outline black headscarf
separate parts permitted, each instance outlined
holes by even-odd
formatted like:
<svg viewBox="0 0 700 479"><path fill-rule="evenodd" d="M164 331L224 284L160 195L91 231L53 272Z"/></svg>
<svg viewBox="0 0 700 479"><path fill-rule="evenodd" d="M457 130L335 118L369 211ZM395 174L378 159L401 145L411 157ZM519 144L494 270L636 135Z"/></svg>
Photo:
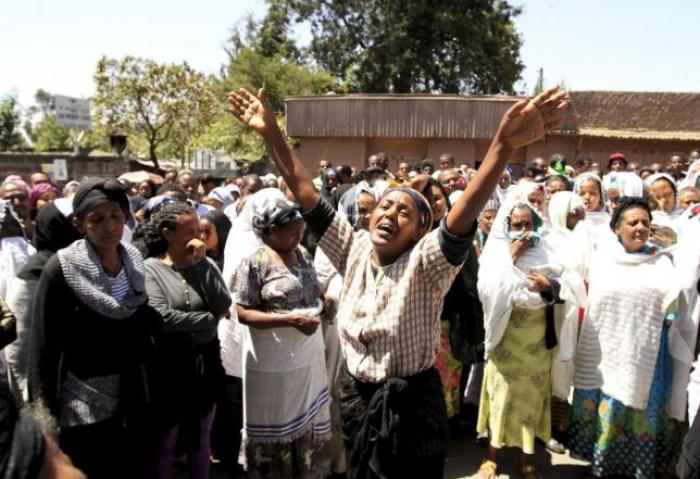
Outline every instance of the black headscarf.
<svg viewBox="0 0 700 479"><path fill-rule="evenodd" d="M127 194L127 187L118 181L114 179L88 178L80 183L79 187L73 198L73 213L78 218L82 218L89 210L107 203L112 202L117 202L128 217L129 213L129 202Z"/></svg>
<svg viewBox="0 0 700 479"><path fill-rule="evenodd" d="M22 279L29 280L38 280L42 270L49 258L60 249L67 247L75 241L83 237L61 210L52 202L45 205L37 215L34 235L32 242L37 251L24 266L17 276Z"/></svg>
<svg viewBox="0 0 700 479"><path fill-rule="evenodd" d="M218 210L212 210L203 215L201 219L206 220L213 224L216 229L218 239L217 252L217 262L223 262L224 250L228 236L232 226L232 224L228 217L222 212Z"/></svg>
<svg viewBox="0 0 700 479"><path fill-rule="evenodd" d="M611 228L614 232L621 221L625 212L630 209L636 208L640 208L647 211L650 219L652 215L651 210L647 201L639 197L625 197L621 199L613 213L610 224Z"/></svg>
<svg viewBox="0 0 700 479"><path fill-rule="evenodd" d="M44 457L45 445L43 432L37 421L27 411L19 411L12 395L7 387L3 383L0 387L0 477L18 479L38 477Z"/></svg>

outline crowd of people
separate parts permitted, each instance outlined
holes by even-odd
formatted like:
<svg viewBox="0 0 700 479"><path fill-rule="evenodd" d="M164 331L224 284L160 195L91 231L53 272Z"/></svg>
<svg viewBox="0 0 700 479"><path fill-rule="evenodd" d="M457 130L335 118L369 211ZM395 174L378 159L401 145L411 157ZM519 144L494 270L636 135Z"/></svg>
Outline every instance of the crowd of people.
<svg viewBox="0 0 700 479"><path fill-rule="evenodd" d="M564 155L532 159L523 172L511 171L514 153L558 125L569 105L565 92L553 88L508 110L479 168L456 164L452 154L389 171L390 157L385 152L371 155L364 170L322 161L313 178L286 143L263 90L231 92L232 114L262 137L278 172L216 180L185 169L166 173L164 182L87 178L57 188L44 173L6 176L0 191L0 336L4 369L0 389L0 471L4 477L122 477L171 478L176 468L186 468L190 478L205 479L213 467L229 478L347 478L442 477L450 436L470 431L485 448L478 474L482 479L498 478L502 448L520 449L520 473L527 479L543 477L532 461L537 445L589 462L591 477L700 477L700 375L693 366L698 356L700 239L700 152L672 156L666 165L641 166L614 152L604 168L583 156L570 165Z"/></svg>

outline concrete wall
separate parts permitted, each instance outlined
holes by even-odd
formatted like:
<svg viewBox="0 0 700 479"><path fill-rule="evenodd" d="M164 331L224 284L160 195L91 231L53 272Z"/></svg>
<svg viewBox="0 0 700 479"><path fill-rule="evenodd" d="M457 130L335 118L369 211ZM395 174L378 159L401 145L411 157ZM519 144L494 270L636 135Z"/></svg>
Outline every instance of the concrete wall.
<svg viewBox="0 0 700 479"><path fill-rule="evenodd" d="M126 171L126 163L115 156L106 156L94 157L84 156L76 157L71 154L61 153L0 153L0 180L10 174L17 174L27 177L34 172L41 171L41 165L45 163L52 163L54 159L66 159L69 179L81 179L88 176L105 177L114 177L118 176Z"/></svg>

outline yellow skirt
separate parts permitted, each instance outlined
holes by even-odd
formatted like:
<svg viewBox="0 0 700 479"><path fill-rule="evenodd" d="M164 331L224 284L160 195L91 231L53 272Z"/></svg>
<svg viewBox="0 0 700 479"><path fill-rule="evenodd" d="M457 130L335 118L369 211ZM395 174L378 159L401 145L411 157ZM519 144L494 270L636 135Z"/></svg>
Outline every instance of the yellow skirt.
<svg viewBox="0 0 700 479"><path fill-rule="evenodd" d="M503 337L498 345L491 352L485 366L483 384L481 393L477 429L479 433L489 430L491 445L496 448L509 447L517 447L527 454L534 454L535 437L547 442L551 436L551 351L546 348L545 341L546 324L545 309L533 310L514 308Z"/></svg>

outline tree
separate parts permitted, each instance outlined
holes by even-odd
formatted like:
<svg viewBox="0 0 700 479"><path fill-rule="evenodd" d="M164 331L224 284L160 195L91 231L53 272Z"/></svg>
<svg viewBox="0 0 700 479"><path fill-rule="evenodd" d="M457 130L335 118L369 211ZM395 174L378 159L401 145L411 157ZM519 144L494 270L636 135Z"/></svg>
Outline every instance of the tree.
<svg viewBox="0 0 700 479"><path fill-rule="evenodd" d="M95 122L106 135L115 133L128 134L131 144L138 144L140 139L145 142L148 156L156 168L159 168L158 158L160 150L168 146L182 153L196 135L207 126L215 115L218 103L212 89L212 79L194 70L185 61L181 64L160 64L151 60L127 56L120 60L104 57L99 60L95 75L96 93L92 101Z"/></svg>
<svg viewBox="0 0 700 479"><path fill-rule="evenodd" d="M228 111L226 100L229 91L243 87L253 91L264 85L281 122L284 121L284 98L291 95L320 94L339 89L339 84L329 73L307 62L288 34L288 11L283 2L272 1L267 16L259 23L248 17L243 29L234 31L226 47L229 62L216 84L217 96L223 100L219 114L211 124L194 142L197 147L232 153L252 159L259 159L263 157L265 150L261 139L234 119Z"/></svg>
<svg viewBox="0 0 700 479"><path fill-rule="evenodd" d="M312 55L319 64L345 83L350 91L407 93L411 92L472 93L513 93L513 85L520 77L523 67L519 54L521 39L513 24L513 19L521 11L502 0L418 0L406 1L382 0L275 0L285 4L298 20L310 20L313 37L310 49Z"/></svg>
<svg viewBox="0 0 700 479"><path fill-rule="evenodd" d="M22 146L24 142L18 130L20 122L16 99L13 97L8 97L4 98L0 98L0 152L12 148Z"/></svg>
<svg viewBox="0 0 700 479"><path fill-rule="evenodd" d="M65 151L72 149L72 140L69 131L57 124L55 114L51 113L46 115L28 132L34 144L34 148L38 151Z"/></svg>

